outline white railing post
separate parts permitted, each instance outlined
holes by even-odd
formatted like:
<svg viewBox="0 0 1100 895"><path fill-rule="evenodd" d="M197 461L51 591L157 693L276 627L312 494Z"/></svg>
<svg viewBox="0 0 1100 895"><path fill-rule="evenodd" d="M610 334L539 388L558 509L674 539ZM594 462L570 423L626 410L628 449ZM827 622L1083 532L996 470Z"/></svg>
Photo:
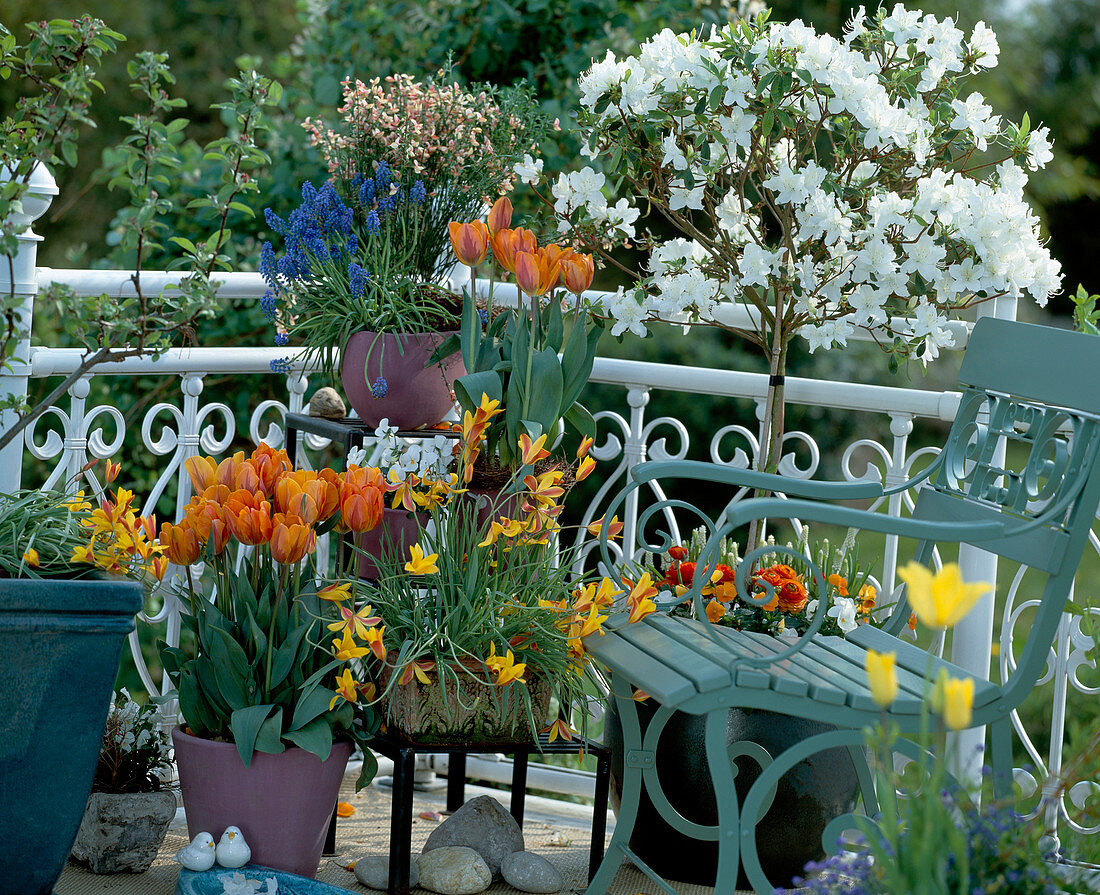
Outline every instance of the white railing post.
<svg viewBox="0 0 1100 895"><path fill-rule="evenodd" d="M625 469L624 484L629 482L632 469L645 460L646 451L644 429L644 418L645 408L649 401L649 389L641 384L628 385L627 402L630 408L630 420L629 431L623 446ZM636 489L628 496L623 509L624 519L623 555L628 558L634 556L637 548L638 493Z"/></svg>
<svg viewBox="0 0 1100 895"><path fill-rule="evenodd" d="M9 368L0 368L0 398L26 398L30 369L30 341L34 302L38 292L37 255L38 243L44 239L32 231L31 225L46 212L58 192L56 183L47 168L39 162L32 171L28 190L22 201L22 212L15 217L16 226L23 228L18 237L18 249L14 258L0 257L0 294L9 296L13 294L16 302L15 319L18 336L14 354L9 359ZM0 493L17 491L20 487L24 438L19 437L0 451ZM18 416L13 410L0 411L0 433L18 423ZM0 164L0 183L10 181L10 170Z"/></svg>

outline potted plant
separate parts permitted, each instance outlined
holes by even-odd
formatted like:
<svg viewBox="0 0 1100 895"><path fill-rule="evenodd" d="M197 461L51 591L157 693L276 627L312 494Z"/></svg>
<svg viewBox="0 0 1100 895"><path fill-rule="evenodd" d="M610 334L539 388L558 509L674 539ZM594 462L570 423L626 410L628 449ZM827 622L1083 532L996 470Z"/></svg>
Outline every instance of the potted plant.
<svg viewBox="0 0 1100 895"><path fill-rule="evenodd" d="M803 526L798 543L777 547L773 536L766 543L775 549L758 557L749 578L758 604L739 600L734 579L741 561L736 543L723 541L713 579L702 588L706 623L783 638L794 638L807 631L822 600L826 603L820 634L842 635L875 619L877 588L858 558L853 529L836 550L825 540L812 543L808 526ZM838 748L814 754L782 777L767 815L758 826L757 851L770 879L787 880L800 873L807 862L823 858L822 835L831 819L854 809L857 793L856 770L846 749ZM706 760L702 717L675 711L664 727L657 750L657 763L663 778L680 780L674 799L676 809L688 819L701 824L717 823L717 805ZM690 839L666 823L644 793L631 848L658 872L691 883L714 879L718 858L717 844ZM761 747L770 755L780 754L790 745L829 729L829 725L772 712L730 709L727 733L730 743L748 741ZM697 563L706 541L706 529L697 529L686 544L672 546L661 557L661 568L647 567L659 585L681 597L695 584ZM608 712L605 740L612 748L612 796L616 805L623 766L621 725L613 703ZM743 796L762 770L754 755L737 756L737 790ZM643 725L648 726L655 713L643 693L638 702ZM695 618L694 601L674 606L671 615ZM819 581L813 569L824 572Z"/></svg>
<svg viewBox="0 0 1100 895"><path fill-rule="evenodd" d="M0 496L0 647L6 658L0 669L0 835L0 857L6 891L44 895L51 892L73 846L93 781L105 722L124 643L143 604L145 589L140 580L164 572L159 546L151 540L152 518L138 516L133 508L133 494L121 488L94 508L81 491L75 495L44 491ZM117 466L112 466L107 478L117 474Z"/></svg>
<svg viewBox="0 0 1100 895"><path fill-rule="evenodd" d="M125 872L141 873L147 870L156 856L176 811L176 795L162 784L161 774L172 767L171 745L159 725L159 713L153 704L138 705L124 688L115 697L108 715L92 788L71 856L98 874Z"/></svg>
<svg viewBox="0 0 1100 895"><path fill-rule="evenodd" d="M354 744L364 744L377 727L374 712L360 703L360 690L350 684L353 653L325 642L325 623L339 624L337 604L352 583L320 575L315 566L318 537L330 531L360 532L376 526L381 519L383 484L380 471L352 466L344 473L292 470L286 454L262 444L248 458L242 451L219 462L210 457L192 457L185 463L196 494L178 524L165 523L159 535L169 560L183 570L173 578L190 610L181 618L194 650L160 645L161 660L178 696L183 723L172 734L190 836L206 830L216 837L232 823L244 834L256 863L308 876L314 876L344 770ZM370 781L375 767L368 751L358 787ZM338 572L346 569L352 558L340 538ZM190 567L202 559L201 578ZM238 547L250 548L238 563Z"/></svg>
<svg viewBox="0 0 1100 895"><path fill-rule="evenodd" d="M460 87L446 68L423 83L401 74L368 83L346 79L338 129L308 119L304 125L328 163L332 177L319 189L304 185L302 205L284 221L268 210L267 222L284 243L280 258L270 243L263 245L260 269L271 288L263 304L279 328L276 344L302 343L302 358L320 357L327 372L334 375L339 357L341 378L350 403L362 419L373 427L384 417L400 429L415 429L436 424L452 409L451 382L464 371L455 352L428 362L445 337L457 330L461 302L441 282L454 264L448 245L447 222L480 213L485 199L510 189L514 162L542 137L543 119L526 89L497 90L486 86Z"/></svg>
<svg viewBox="0 0 1100 895"><path fill-rule="evenodd" d="M653 608L649 577L632 586L587 576L571 581L567 563L551 546L559 527L565 470L559 467L536 475L534 466L550 457L541 444L524 438L517 451L521 466L512 483L514 490L484 515L457 473L438 481L409 475L396 492L424 509L417 540L403 551L384 550L377 582L361 584L358 604L354 594L347 594L347 626L336 633L353 638L363 652L362 681L375 685L388 725L416 742L526 742L539 731L549 729L552 737L572 737L572 706L588 692L584 678L593 671L580 638L599 630L614 599L630 600L640 618ZM464 430L464 456L471 445L480 445L491 419L502 411L484 396L476 414L467 414ZM357 615L368 614L374 626L356 631L353 611L361 602Z"/></svg>
<svg viewBox="0 0 1100 895"><path fill-rule="evenodd" d="M519 447L522 438L556 443L566 423L588 443L595 435L595 421L578 399L590 376L603 322L592 317L580 297L592 283L594 268L592 256L550 243L540 247L532 230L511 227L512 205L504 196L493 205L486 224L481 221L451 223L451 240L457 258L471 268L471 288L464 305L459 337L443 345L441 352L458 343L466 373L455 381L455 396L465 414L477 414L485 399L496 402L503 412L488 419L483 434L484 445L469 448L463 463L475 463L473 475L466 477L472 488L480 490L507 481L522 462ZM474 269L488 257L492 261L492 277L511 275L516 283L516 302L506 307L494 306L492 280L485 308L479 307L474 288ZM582 478L591 467L591 459L580 469Z"/></svg>

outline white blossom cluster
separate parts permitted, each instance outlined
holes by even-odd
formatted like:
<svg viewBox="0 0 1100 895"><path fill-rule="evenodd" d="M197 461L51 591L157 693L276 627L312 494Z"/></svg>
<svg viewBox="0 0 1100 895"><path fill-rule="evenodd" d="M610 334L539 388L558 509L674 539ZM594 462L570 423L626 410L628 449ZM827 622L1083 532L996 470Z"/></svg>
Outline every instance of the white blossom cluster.
<svg viewBox="0 0 1100 895"><path fill-rule="evenodd" d="M171 765L171 749L167 736L161 731L156 706L151 704L141 705L134 701L126 689L122 689L113 697L104 734L103 751L109 751L116 755L141 753L148 766L153 769Z"/></svg>
<svg viewBox="0 0 1100 895"><path fill-rule="evenodd" d="M787 324L802 333L812 350L842 345L857 326L902 336L925 361L952 342L947 322L979 299L1028 294L1041 305L1060 287L1061 273L1040 237L1039 221L1022 196L1028 174L1052 160L1048 129L1004 122L978 93L961 92L963 78L997 64L998 40L983 22L967 36L953 22L898 5L869 17L861 7L837 39L801 23L745 22L702 36L663 31L645 42L635 56L619 59L611 51L580 77L581 122L591 156L611 160L632 194L611 205L604 175L591 167L561 175L551 188L563 232L581 223L601 225L610 236L633 239L638 208L650 203L665 210L685 236L653 245L646 278L604 302L615 332L645 333L645 321L709 322L725 300L766 307L783 295ZM539 177L532 159L522 174Z"/></svg>
<svg viewBox="0 0 1100 895"><path fill-rule="evenodd" d="M422 479L445 479L453 462L454 440L442 435L426 438L407 439L398 437L398 428L390 425L388 419L382 419L372 436L365 436L363 447L352 447L347 458L347 464L377 466L391 483L404 482L409 475L415 475Z"/></svg>

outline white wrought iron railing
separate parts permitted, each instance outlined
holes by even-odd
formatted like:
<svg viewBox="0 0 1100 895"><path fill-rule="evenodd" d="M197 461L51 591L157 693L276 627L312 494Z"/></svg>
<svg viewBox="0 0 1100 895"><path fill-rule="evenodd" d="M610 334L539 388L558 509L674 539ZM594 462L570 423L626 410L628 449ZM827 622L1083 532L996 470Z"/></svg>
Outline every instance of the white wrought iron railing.
<svg viewBox="0 0 1100 895"><path fill-rule="evenodd" d="M312 371L292 364L290 374L271 374L269 362L286 354L286 348L205 348L172 349L157 359L133 358L99 367L70 385L67 404L56 404L26 432L24 442L11 445L0 454L0 493L28 485L59 486L73 480L90 459L118 456L129 425L113 402L89 405L92 379L139 375L178 380L174 390L144 412L140 424L141 448L159 458L156 481L145 498L143 512L150 512L174 485L177 516L190 499L190 481L183 468L185 458L200 453L220 454L241 438L278 447L284 442L284 414L303 409ZM694 458L744 465L754 462L768 376L738 371L598 358L590 381L622 389L626 405L597 411L600 434L592 454L610 469L583 516L582 524L599 518L609 497L622 485L631 468L647 458ZM956 392L795 378L787 379L789 405L824 408L863 419L886 418L889 439L857 438L840 453L841 472L849 480L873 477L890 486L906 481L915 465L927 461L930 450L910 445L915 423L952 420L959 402ZM1100 692L1100 677L1087 652L1092 645L1079 615L1066 614L1043 683L1050 687L1053 703L1049 750L1044 753L1035 745L1037 731L1027 731L1017 719L1016 730L1036 768L1017 773L1023 787L1051 796L1062 766L1067 695L1074 690L1092 697ZM951 645L951 660L977 674L988 676L995 642L1002 675L1010 670L1014 627L1026 624L1028 601L1014 580L996 642L992 599L983 602L957 629ZM64 283L81 295L123 295L134 288L128 271L55 270L35 267L37 242L29 221L14 268L15 293L23 297L23 322L30 327L36 294L50 283ZM662 391L742 400L756 411L745 419L723 419L700 450L692 451L688 429L675 417L646 418L650 395ZM64 376L79 367L80 349L42 347L23 342L10 369L0 372L0 392L26 394L29 380ZM213 376L263 374L282 384L286 397L259 401L249 408L247 421L239 420L227 401L205 393L206 382ZM1050 826L1095 835L1100 829L1080 821L1086 799L1100 795L1099 785L1087 781L1041 804ZM786 438L792 449L779 468L783 474L805 478L817 474L823 450L807 431L791 431ZM168 643L178 644L180 603L166 588L139 618L141 626L161 626ZM257 273L236 272L222 275L219 296L227 305L260 297L266 288ZM969 579L996 580L996 558L966 547L959 558ZM883 594L893 592L897 544L888 540L876 578ZM149 692L159 696L163 686L148 670L137 633L130 638L134 661ZM141 274L143 289L152 294L172 287L176 275L147 270ZM52 466L39 483L23 482L24 450L33 457ZM625 551L633 552L635 505L626 505ZM911 495L890 496L886 511L897 515L912 507ZM961 740L959 754L972 754L983 733L975 730ZM1078 581L1081 605L1093 605L1094 582ZM300 446L317 451L325 441L301 434ZM1014 302L1002 301L991 312L1014 317ZM956 324L956 349L966 346L966 324ZM575 774L561 780L563 793L576 790ZM0 268L0 289L10 289L6 266ZM553 789L554 768L546 769L543 786ZM0 416L0 432L13 421L10 416ZM1093 535L1092 546L1100 554L1100 539ZM309 449L298 454L309 463ZM507 286L497 294L507 300Z"/></svg>

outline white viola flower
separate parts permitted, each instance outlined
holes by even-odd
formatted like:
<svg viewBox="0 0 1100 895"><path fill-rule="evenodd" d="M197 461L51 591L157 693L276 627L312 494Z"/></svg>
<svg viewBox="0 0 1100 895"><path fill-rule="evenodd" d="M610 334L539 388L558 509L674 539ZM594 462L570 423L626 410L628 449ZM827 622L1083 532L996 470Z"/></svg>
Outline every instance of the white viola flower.
<svg viewBox="0 0 1100 895"><path fill-rule="evenodd" d="M827 613L831 617L835 618L838 625L843 633L849 633L857 627L857 608L855 603L852 599L844 597L837 597Z"/></svg>
<svg viewBox="0 0 1100 895"><path fill-rule="evenodd" d="M995 33L982 21L978 21L975 26L968 42L968 50L975 55L974 66L981 68L993 68L998 64L999 46Z"/></svg>
<svg viewBox="0 0 1100 895"><path fill-rule="evenodd" d="M1042 168L1053 159L1052 147L1049 137L1049 128L1042 127L1030 132L1028 136L1027 153L1027 165L1030 170L1034 171Z"/></svg>
<svg viewBox="0 0 1100 895"><path fill-rule="evenodd" d="M543 159L535 159L527 152L522 161L517 163L512 170L521 181L530 185L536 184L541 178L544 164Z"/></svg>
<svg viewBox="0 0 1100 895"><path fill-rule="evenodd" d="M346 459L346 466L356 465L362 467L366 460L367 456L367 452L363 446L353 446L348 452Z"/></svg>
<svg viewBox="0 0 1100 895"><path fill-rule="evenodd" d="M1000 116L991 115L992 110L985 102L981 94L976 92L970 94L964 103L954 99L950 106L956 114L949 126L955 129L968 130L973 134L977 148L984 152L987 148L987 138L997 134L1000 127Z"/></svg>
<svg viewBox="0 0 1100 895"><path fill-rule="evenodd" d="M607 219L612 228L627 239L634 239L636 235L634 225L640 214L640 210L631 206L627 198L621 198L616 204L607 209Z"/></svg>
<svg viewBox="0 0 1100 895"><path fill-rule="evenodd" d="M613 337L618 336L628 331L644 338L648 333L644 322L648 316L648 309L642 304L637 301L634 293L628 293L620 286L607 307L608 314L615 321L610 332Z"/></svg>
<svg viewBox="0 0 1100 895"><path fill-rule="evenodd" d="M816 611L819 604L819 599L812 599L807 602L805 609L805 616L812 619ZM860 7L861 11L864 7Z"/></svg>
<svg viewBox="0 0 1100 895"><path fill-rule="evenodd" d="M751 242L745 245L741 259L738 264L739 275L743 284L766 286L771 275L779 270L779 262L786 249L781 248L773 251L765 250L755 242Z"/></svg>
<svg viewBox="0 0 1100 895"><path fill-rule="evenodd" d="M670 185L669 192L669 209L674 211L683 209L698 210L703 210L703 199L707 181L703 180L691 189L681 185Z"/></svg>

